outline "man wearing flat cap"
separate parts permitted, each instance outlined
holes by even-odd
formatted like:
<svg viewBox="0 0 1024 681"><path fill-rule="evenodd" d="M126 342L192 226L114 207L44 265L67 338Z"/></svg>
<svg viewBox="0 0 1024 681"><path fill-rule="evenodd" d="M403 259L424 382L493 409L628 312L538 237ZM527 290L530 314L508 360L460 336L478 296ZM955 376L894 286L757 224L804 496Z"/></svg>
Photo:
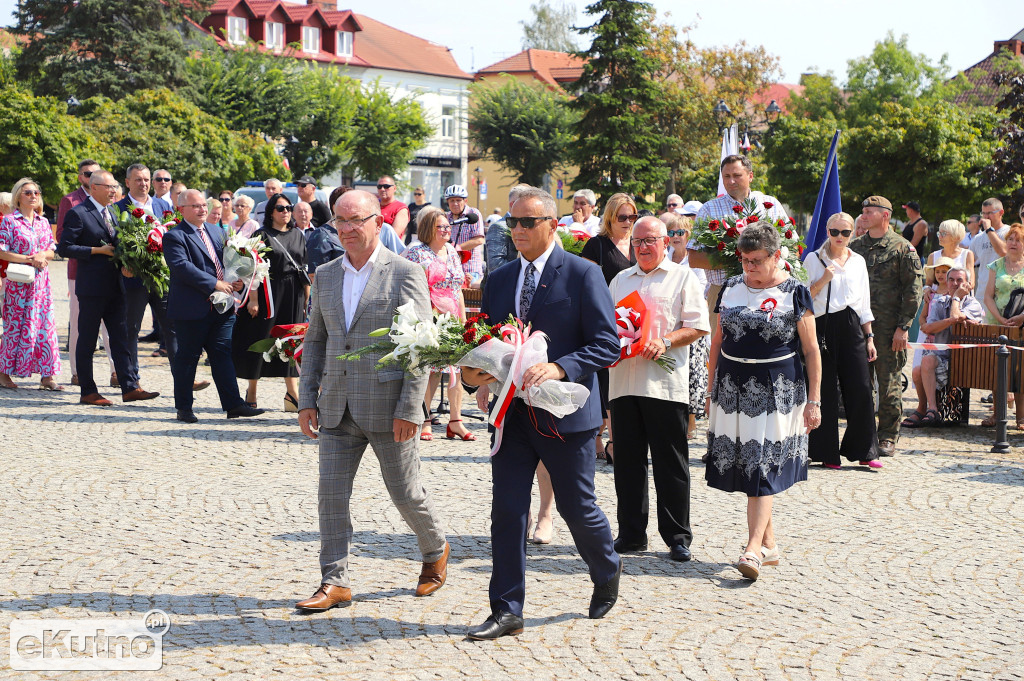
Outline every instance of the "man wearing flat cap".
<svg viewBox="0 0 1024 681"><path fill-rule="evenodd" d="M314 229L331 220L331 212L326 203L317 199L315 194L317 187L316 181L310 176L306 175L301 177L295 182L299 201L307 203L312 210L312 216L310 223Z"/></svg>
<svg viewBox="0 0 1024 681"><path fill-rule="evenodd" d="M889 228L893 205L889 200L880 196L870 196L862 202L861 222L869 228L867 232L850 243L850 249L865 258L868 271L872 313L875 317L873 332L876 337L877 359L869 365L878 383L879 402L878 415L879 454L883 456L893 456L898 439L902 412L902 373L907 357L909 329L917 313L922 297L922 272L919 258L908 241Z"/></svg>

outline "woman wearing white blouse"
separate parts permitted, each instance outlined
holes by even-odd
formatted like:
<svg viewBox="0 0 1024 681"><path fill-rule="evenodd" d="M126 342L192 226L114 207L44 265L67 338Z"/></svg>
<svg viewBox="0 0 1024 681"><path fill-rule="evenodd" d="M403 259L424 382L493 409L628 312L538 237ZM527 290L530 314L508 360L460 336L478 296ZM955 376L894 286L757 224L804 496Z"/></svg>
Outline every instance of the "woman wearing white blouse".
<svg viewBox="0 0 1024 681"><path fill-rule="evenodd" d="M864 259L847 247L855 228L853 217L845 213L831 215L827 223L828 238L820 248L804 260L808 272L822 363L821 390L821 426L809 432L808 457L830 469L840 469L840 456L873 468L880 468L874 409L868 363L875 360L877 354L873 339L868 276ZM838 394L837 383L842 392L847 418L847 428L840 445L838 433Z"/></svg>

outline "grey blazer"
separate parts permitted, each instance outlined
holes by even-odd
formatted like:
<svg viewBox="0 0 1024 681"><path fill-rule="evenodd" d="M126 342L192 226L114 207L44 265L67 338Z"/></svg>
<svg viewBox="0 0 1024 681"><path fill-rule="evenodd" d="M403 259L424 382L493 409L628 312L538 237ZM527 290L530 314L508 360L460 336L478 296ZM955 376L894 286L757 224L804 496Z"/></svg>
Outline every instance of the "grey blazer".
<svg viewBox="0 0 1024 681"><path fill-rule="evenodd" d="M381 355L369 355L357 361L338 360L338 356L381 340L368 336L371 331L391 325L397 307L413 300L421 319L430 319L431 308L425 269L381 247L353 318L351 329L346 331L343 298L344 267L342 257L318 267L311 293L312 305L309 326L304 341L299 399L299 409L318 408L321 428L337 428L347 408L358 427L368 432L391 432L395 418L419 424L424 420L423 401L428 377L415 377L396 366L377 371L374 366Z"/></svg>

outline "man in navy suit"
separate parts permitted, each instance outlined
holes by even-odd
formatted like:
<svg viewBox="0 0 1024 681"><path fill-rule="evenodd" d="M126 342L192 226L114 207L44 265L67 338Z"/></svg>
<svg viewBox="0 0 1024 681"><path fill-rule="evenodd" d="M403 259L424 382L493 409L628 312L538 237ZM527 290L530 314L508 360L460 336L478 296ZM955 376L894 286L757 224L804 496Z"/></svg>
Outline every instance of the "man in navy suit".
<svg viewBox="0 0 1024 681"><path fill-rule="evenodd" d="M177 353L171 364L177 420L192 424L198 420L193 411L193 388L198 361L202 351L206 350L222 407L230 418L257 416L264 411L247 405L239 393L231 353L232 332L235 319L234 308L220 314L211 306L210 297L215 290L230 294L242 288L242 281L224 282L223 247L226 236L223 230L215 225L204 224L208 213L207 202L200 191L186 189L178 197L178 207L184 220L165 234L163 241L164 256L170 271L170 282L168 298L168 316L174 325L178 341Z"/></svg>
<svg viewBox="0 0 1024 681"><path fill-rule="evenodd" d="M530 408L517 397L508 412L501 447L492 459L492 510L491 515L492 571L489 590L491 615L482 625L467 632L470 638L483 641L523 631L522 609L525 596L525 547L532 481L539 461L543 462L549 471L559 513L567 524L595 585L588 614L593 620L604 616L617 601L621 561L614 549L608 518L597 506L594 485L595 462L593 443L602 419L595 372L617 360L619 353L612 298L598 266L568 253L556 245L557 206L550 194L538 189L523 190L506 219L520 257L491 273L480 308L495 323L513 314L549 336L548 356L552 361L528 367L523 376L524 390L552 379L580 383L591 391L584 407L560 420L538 408L531 419ZM478 369L464 369L463 380L469 385L483 385L495 379Z"/></svg>
<svg viewBox="0 0 1024 681"><path fill-rule="evenodd" d="M121 272L112 259L117 240L114 220L108 207L114 197L117 185L111 173L97 170L89 179L89 199L75 207L66 215L58 251L61 257L78 259L76 291L79 301L79 337L76 360L81 391L80 403L109 407L111 402L99 394L93 375L92 359L101 321L106 325L116 375L121 388L123 402L154 399L160 393L143 391L139 386L139 376L131 361L127 333L125 291Z"/></svg>

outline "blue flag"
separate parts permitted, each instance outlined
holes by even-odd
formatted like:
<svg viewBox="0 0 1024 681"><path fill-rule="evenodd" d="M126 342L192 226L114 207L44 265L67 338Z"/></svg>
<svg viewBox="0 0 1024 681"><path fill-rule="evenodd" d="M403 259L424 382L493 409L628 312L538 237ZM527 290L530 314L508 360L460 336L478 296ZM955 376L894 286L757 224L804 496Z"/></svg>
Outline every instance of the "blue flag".
<svg viewBox="0 0 1024 681"><path fill-rule="evenodd" d="M837 148L840 131L836 130L828 153L825 170L821 183L810 225L805 239L806 249L802 257L804 259L823 244L827 237L826 223L831 216L842 211L840 192L839 171L837 153Z"/></svg>

